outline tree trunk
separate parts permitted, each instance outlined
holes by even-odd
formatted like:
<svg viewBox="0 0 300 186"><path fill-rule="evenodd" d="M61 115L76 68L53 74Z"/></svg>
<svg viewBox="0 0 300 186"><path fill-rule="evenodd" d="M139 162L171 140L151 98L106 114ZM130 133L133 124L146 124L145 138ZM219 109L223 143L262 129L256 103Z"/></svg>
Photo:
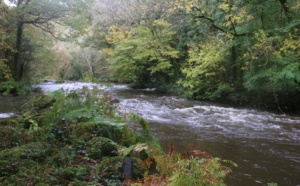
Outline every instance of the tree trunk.
<svg viewBox="0 0 300 186"><path fill-rule="evenodd" d="M13 78L17 81L20 81L23 75L24 67L23 69L23 64L20 64L20 57L22 44L23 30L24 23L21 15L20 19L21 18L18 22L17 26L16 41L16 49L13 61L12 70L12 74ZM17 8L22 8L22 6L25 6L29 4L30 2L30 0L18 0L17 3Z"/></svg>
<svg viewBox="0 0 300 186"><path fill-rule="evenodd" d="M291 18L289 10L287 3L287 0L279 0L282 7L284 11L284 13L288 21L289 24L292 20L292 16Z"/></svg>
<svg viewBox="0 0 300 186"><path fill-rule="evenodd" d="M17 31L16 46L16 51L14 56L13 65L12 73L13 77L16 81L19 81L21 78L23 73L21 69L20 68L21 65L19 64L20 62L19 57L20 59L20 52L22 43L23 29L23 22L19 22L18 25Z"/></svg>

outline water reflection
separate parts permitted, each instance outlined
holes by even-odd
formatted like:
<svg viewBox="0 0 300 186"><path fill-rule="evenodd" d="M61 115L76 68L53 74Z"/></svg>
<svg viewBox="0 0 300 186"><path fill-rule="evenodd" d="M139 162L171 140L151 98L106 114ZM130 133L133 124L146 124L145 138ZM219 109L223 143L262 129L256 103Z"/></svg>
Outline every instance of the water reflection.
<svg viewBox="0 0 300 186"><path fill-rule="evenodd" d="M20 106L33 97L35 95L25 95L21 96L0 96L0 118L5 118L10 117L17 111L19 106Z"/></svg>

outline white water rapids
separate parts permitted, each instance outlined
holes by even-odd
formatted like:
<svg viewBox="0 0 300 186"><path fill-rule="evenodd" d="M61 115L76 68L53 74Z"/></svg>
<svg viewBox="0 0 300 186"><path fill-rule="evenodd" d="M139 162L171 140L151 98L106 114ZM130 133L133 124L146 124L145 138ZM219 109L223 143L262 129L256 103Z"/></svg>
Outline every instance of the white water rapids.
<svg viewBox="0 0 300 186"><path fill-rule="evenodd" d="M188 100L177 97L164 95L155 93L152 89L134 90L125 85L116 85L112 87L108 87L90 83L73 83L53 84L52 82L38 85L45 92L57 90L61 88L71 90L86 86L91 87L95 86L108 92L114 97L120 99L119 109L123 112L132 112L137 113L146 119L149 123L154 134L159 140L164 148L171 142L177 150L182 151L190 145L195 143L200 145L201 149L206 151L215 156L225 159L231 160L238 164L239 168L233 168L233 172L226 181L226 185L239 186L253 186L257 185L264 186L274 182L281 186L300 186L300 117L251 109L241 108L235 108L225 105L198 101ZM12 110L6 109L1 105L7 100L2 99L0 102L0 117L6 116L10 115ZM135 131L141 130L136 126L132 126Z"/></svg>
<svg viewBox="0 0 300 186"><path fill-rule="evenodd" d="M171 96L159 96L147 91L134 91L121 86L120 90L113 88L112 93L121 100L120 106L123 111L138 113L149 122L157 122L170 125L182 125L200 133L207 139L217 139L223 136L226 136L230 138L244 138L265 139L284 142L291 144L299 144L300 140L300 117L294 117L283 114L278 114L252 109L242 109L223 106L219 106L205 102L193 101ZM131 92L131 97L126 96L122 96L122 92Z"/></svg>

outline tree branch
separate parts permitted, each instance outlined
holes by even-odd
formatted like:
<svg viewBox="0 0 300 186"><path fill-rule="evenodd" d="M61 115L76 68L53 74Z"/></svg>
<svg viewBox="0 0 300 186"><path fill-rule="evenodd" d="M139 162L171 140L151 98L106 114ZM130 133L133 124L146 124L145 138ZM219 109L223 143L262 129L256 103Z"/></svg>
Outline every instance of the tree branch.
<svg viewBox="0 0 300 186"><path fill-rule="evenodd" d="M34 23L32 23L32 25L38 28L39 28L44 31L48 33L53 37L56 39L61 40L59 41L64 41L67 39L61 38L55 35L52 31L48 29L43 27L42 25Z"/></svg>
<svg viewBox="0 0 300 186"><path fill-rule="evenodd" d="M201 13L201 15L194 15L196 14L192 15L194 14L191 15L195 18L208 20L211 24L214 27L220 31L231 35L235 37L238 37L245 36L249 33L237 33L235 29L233 29L233 32L226 29L216 24L214 19L206 16L204 14L200 8L196 6L192 7L197 10L196 11Z"/></svg>

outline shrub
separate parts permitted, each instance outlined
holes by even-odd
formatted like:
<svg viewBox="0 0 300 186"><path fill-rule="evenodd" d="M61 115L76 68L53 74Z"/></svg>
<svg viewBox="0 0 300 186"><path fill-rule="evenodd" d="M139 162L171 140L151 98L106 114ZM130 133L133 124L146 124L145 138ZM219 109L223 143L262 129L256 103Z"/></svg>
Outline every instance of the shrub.
<svg viewBox="0 0 300 186"><path fill-rule="evenodd" d="M21 95L31 91L31 89L15 81L11 80L3 82L0 83L0 95Z"/></svg>

